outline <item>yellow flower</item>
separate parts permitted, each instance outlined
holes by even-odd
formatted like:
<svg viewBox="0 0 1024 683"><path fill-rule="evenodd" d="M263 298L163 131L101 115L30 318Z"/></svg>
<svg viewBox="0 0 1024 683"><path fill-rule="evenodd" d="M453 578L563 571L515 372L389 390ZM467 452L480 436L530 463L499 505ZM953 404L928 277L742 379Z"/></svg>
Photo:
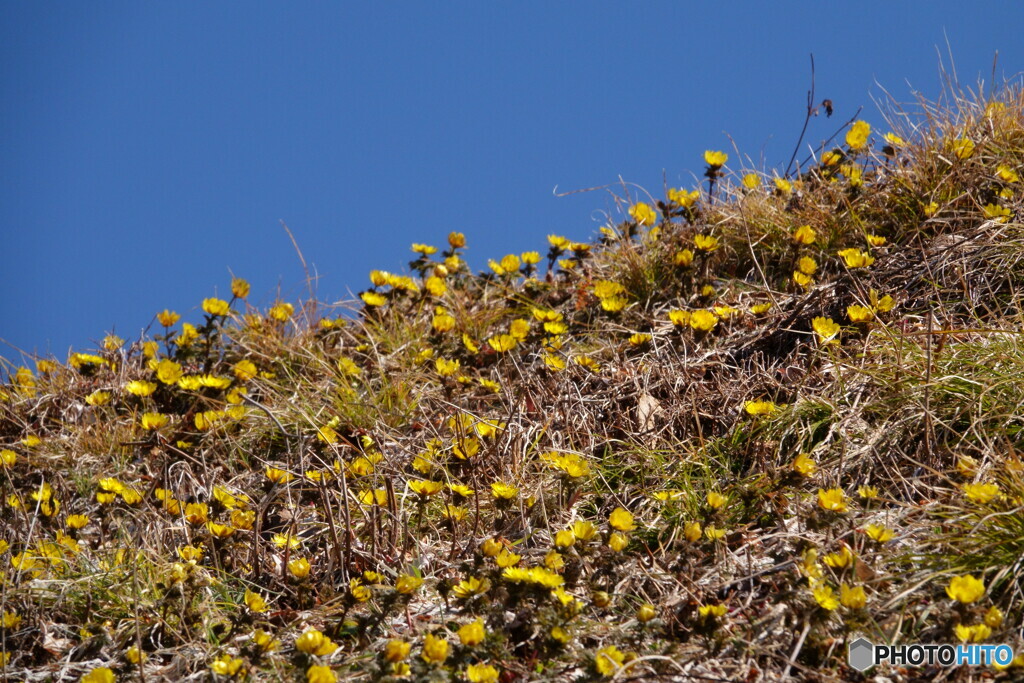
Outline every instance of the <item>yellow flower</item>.
<svg viewBox="0 0 1024 683"><path fill-rule="evenodd" d="M846 134L845 139L851 150L858 150L865 147L871 130L870 125L864 121L856 121Z"/></svg>
<svg viewBox="0 0 1024 683"><path fill-rule="evenodd" d="M479 663L477 664L471 664L466 668L465 676L470 683L498 683L500 674L499 670L490 664Z"/></svg>
<svg viewBox="0 0 1024 683"><path fill-rule="evenodd" d="M814 274L817 269L817 263L812 257L804 256L799 259L797 265L799 271L804 274L809 276Z"/></svg>
<svg viewBox="0 0 1024 683"><path fill-rule="evenodd" d="M823 153L821 160L821 164L826 167L831 167L840 163L843 159L843 155L840 151L834 150Z"/></svg>
<svg viewBox="0 0 1024 683"><path fill-rule="evenodd" d="M519 341L524 341L529 334L530 328L530 323L524 319L516 319L511 322L509 328L509 334L514 337Z"/></svg>
<svg viewBox="0 0 1024 683"><path fill-rule="evenodd" d="M385 305L387 302L387 297L384 295L377 292L367 291L360 294L360 297L366 305L376 307Z"/></svg>
<svg viewBox="0 0 1024 683"><path fill-rule="evenodd" d="M865 238L869 245L876 247L884 246L888 240L883 236L872 234L865 234Z"/></svg>
<svg viewBox="0 0 1024 683"><path fill-rule="evenodd" d="M519 489L517 487L498 481L491 484L492 495L497 499L510 500L516 498L519 493Z"/></svg>
<svg viewBox="0 0 1024 683"><path fill-rule="evenodd" d="M571 530L562 530L557 532L554 537L554 545L558 548L569 548L574 544L576 539L575 536Z"/></svg>
<svg viewBox="0 0 1024 683"><path fill-rule="evenodd" d="M721 508L727 501L726 497L719 493L714 491L707 492L706 499L709 507L716 509Z"/></svg>
<svg viewBox="0 0 1024 683"><path fill-rule="evenodd" d="M826 510L842 513L845 513L848 509L848 505L845 494L842 489L838 488L826 490L819 489L818 494L818 503L820 507Z"/></svg>
<svg viewBox="0 0 1024 683"><path fill-rule="evenodd" d="M446 639L435 636L432 634L426 634L422 649L422 658L429 664L439 664L445 661L448 655L449 644Z"/></svg>
<svg viewBox="0 0 1024 683"><path fill-rule="evenodd" d="M720 246L717 238L713 236L699 234L694 236L694 243L697 249L704 251L711 252L715 250Z"/></svg>
<svg viewBox="0 0 1024 683"><path fill-rule="evenodd" d="M295 645L296 649L304 653L319 656L325 656L334 653L338 647L333 641L317 629L311 628L300 635L295 641Z"/></svg>
<svg viewBox="0 0 1024 683"><path fill-rule="evenodd" d="M753 190L759 188L761 185L761 178L755 173L748 173L743 176L742 181L743 186L749 190Z"/></svg>
<svg viewBox="0 0 1024 683"><path fill-rule="evenodd" d="M13 630L18 628L22 621L22 617L15 612L10 612L4 611L0 617L0 627L6 630Z"/></svg>
<svg viewBox="0 0 1024 683"><path fill-rule="evenodd" d="M794 460L792 464L792 468L801 475L806 477L813 476L817 470L817 463L806 453L800 453Z"/></svg>
<svg viewBox="0 0 1024 683"><path fill-rule="evenodd" d="M247 589L244 594L244 601L246 605L252 612L259 613L265 612L267 608L267 604L265 600L260 594Z"/></svg>
<svg viewBox="0 0 1024 683"><path fill-rule="evenodd" d="M502 270L509 273L513 273L519 270L520 266L520 260L518 256L514 254L508 254L501 259L500 264Z"/></svg>
<svg viewBox="0 0 1024 683"><path fill-rule="evenodd" d="M685 208L689 208L693 206L700 197L700 190L695 190L688 192L685 190L670 188L667 193L669 200Z"/></svg>
<svg viewBox="0 0 1024 683"><path fill-rule="evenodd" d="M608 547L615 552L620 552L628 546L628 537L624 534L620 532L613 532L610 536L608 542Z"/></svg>
<svg viewBox="0 0 1024 683"><path fill-rule="evenodd" d="M840 603L845 607L849 609L860 609L866 606L867 597L864 588L861 586L850 587L844 583L840 585Z"/></svg>
<svg viewBox="0 0 1024 683"><path fill-rule="evenodd" d="M640 202L630 207L629 212L630 216L640 225L653 225L657 219L657 215L653 208L644 202Z"/></svg>
<svg viewBox="0 0 1024 683"><path fill-rule="evenodd" d="M336 675L329 666L319 665L311 665L306 672L307 683L336 683L338 679Z"/></svg>
<svg viewBox="0 0 1024 683"><path fill-rule="evenodd" d="M107 405L111 399L111 394L109 391L97 390L86 396L85 401L88 405L95 406Z"/></svg>
<svg viewBox="0 0 1024 683"><path fill-rule="evenodd" d="M962 642L981 642L991 636L991 630L985 623L970 626L963 624L957 624L954 629L958 639Z"/></svg>
<svg viewBox="0 0 1024 683"><path fill-rule="evenodd" d="M400 639L391 639L386 643L383 654L386 661L391 662L400 662L405 660L408 656L411 650L411 643Z"/></svg>
<svg viewBox="0 0 1024 683"><path fill-rule="evenodd" d="M165 309L165 310L157 314L157 318L161 325L165 327L172 327L180 319L180 315L175 312Z"/></svg>
<svg viewBox="0 0 1024 683"><path fill-rule="evenodd" d="M720 151L705 150L704 155L704 160L711 168L719 168L727 162L729 156L725 153Z"/></svg>
<svg viewBox="0 0 1024 683"><path fill-rule="evenodd" d="M884 140L890 145L895 148L901 147L906 144L904 140L895 134L890 132L883 136Z"/></svg>
<svg viewBox="0 0 1024 683"><path fill-rule="evenodd" d="M836 609L840 603L836 597L832 588L823 582L812 586L812 594L818 604L825 609L831 611Z"/></svg>
<svg viewBox="0 0 1024 683"><path fill-rule="evenodd" d="M806 289L812 282L812 277L798 270L793 272L793 279L796 284Z"/></svg>
<svg viewBox="0 0 1024 683"><path fill-rule="evenodd" d="M986 612L983 618L984 624L992 628L998 628L1002 625L1004 618L1003 612L996 606L992 605Z"/></svg>
<svg viewBox="0 0 1024 683"><path fill-rule="evenodd" d="M597 535L598 531L597 527L592 522L583 520L578 520L572 524L571 529L576 539L585 542L592 540Z"/></svg>
<svg viewBox="0 0 1024 683"><path fill-rule="evenodd" d="M352 578L349 582L349 592L354 599L359 602L366 602L370 600L372 596L372 592L370 588L362 584L361 580L357 578Z"/></svg>
<svg viewBox="0 0 1024 683"><path fill-rule="evenodd" d="M439 297L443 296L447 291L447 286L443 278L435 275L434 275L427 278L424 282L424 287L432 296Z"/></svg>
<svg viewBox="0 0 1024 683"><path fill-rule="evenodd" d="M447 240L452 249L456 249L464 247L466 243L465 235L462 233L453 231L449 233Z"/></svg>
<svg viewBox="0 0 1024 683"><path fill-rule="evenodd" d="M952 577L949 584L946 589L946 592L949 597L964 604L970 604L981 598L985 593L985 588L982 581L968 574L968 575Z"/></svg>
<svg viewBox="0 0 1024 683"><path fill-rule="evenodd" d="M625 532L630 531L636 528L633 516L630 512L621 507L616 507L610 514L608 520L610 526L616 530Z"/></svg>
<svg viewBox="0 0 1024 683"><path fill-rule="evenodd" d="M621 296L615 296L609 298L601 299L600 302L601 306L605 311L614 313L622 310L627 305L628 301L627 299Z"/></svg>
<svg viewBox="0 0 1024 683"><path fill-rule="evenodd" d="M514 336L507 334L500 334L491 337L487 340L492 349L499 353L504 353L513 349L518 344L518 340Z"/></svg>
<svg viewBox="0 0 1024 683"><path fill-rule="evenodd" d="M310 562L305 558L297 558L288 562L287 567L290 574L297 579L301 580L307 578L311 570Z"/></svg>
<svg viewBox="0 0 1024 683"><path fill-rule="evenodd" d="M865 533L872 539L879 543L885 543L894 538L894 532L883 525L874 524L870 524L865 527Z"/></svg>
<svg viewBox="0 0 1024 683"><path fill-rule="evenodd" d="M935 202L931 202L924 206L923 211L926 217L930 217L935 215L939 209L939 205Z"/></svg>
<svg viewBox="0 0 1024 683"><path fill-rule="evenodd" d="M997 483L969 483L963 485L963 490L964 494L970 501L981 504L986 504L1000 494L1000 489Z"/></svg>
<svg viewBox="0 0 1024 683"><path fill-rule="evenodd" d="M725 616L727 612L726 606L721 604L717 605L700 605L698 608L699 615L704 618L712 618L717 619Z"/></svg>
<svg viewBox="0 0 1024 683"><path fill-rule="evenodd" d="M840 326L829 318L817 317L812 320L812 326L821 343L827 343L833 340L840 332Z"/></svg>
<svg viewBox="0 0 1024 683"><path fill-rule="evenodd" d="M208 314L214 316L226 316L230 310L228 302L218 298L207 298L203 300L202 305L203 310Z"/></svg>
<svg viewBox="0 0 1024 683"><path fill-rule="evenodd" d="M824 556L821 560L828 566L834 568L845 568L851 566L855 559L853 554L848 546L844 545L839 553L831 553Z"/></svg>
<svg viewBox="0 0 1024 683"><path fill-rule="evenodd" d="M521 559L521 555L511 552L504 548L502 548L500 552L495 557L495 563L501 568L506 568L513 567L519 563Z"/></svg>
<svg viewBox="0 0 1024 683"><path fill-rule="evenodd" d="M401 594L410 595L416 592L423 585L424 580L417 576L407 574L403 574L396 579L395 590Z"/></svg>
<svg viewBox="0 0 1024 683"><path fill-rule="evenodd" d="M124 339L115 335L111 334L104 337L102 344L104 349L108 351L114 351L120 348L124 343ZM37 363L37 367L42 373L51 372L56 366L50 361L42 360Z"/></svg>
<svg viewBox="0 0 1024 683"><path fill-rule="evenodd" d="M281 469L269 466L267 466L265 470L265 475L272 483L281 484L288 483L294 479L293 475Z"/></svg>
<svg viewBox="0 0 1024 683"><path fill-rule="evenodd" d="M855 323L860 323L869 321L874 318L874 312L869 308L857 305L850 305L847 309L847 313L850 320Z"/></svg>
<svg viewBox="0 0 1024 683"><path fill-rule="evenodd" d="M766 301L762 303L757 303L751 306L751 312L757 315L761 315L768 312L771 308L771 301Z"/></svg>
<svg viewBox="0 0 1024 683"><path fill-rule="evenodd" d="M878 497L878 489L873 486L864 485L858 488L858 494L861 498L868 499L874 499Z"/></svg>
<svg viewBox="0 0 1024 683"><path fill-rule="evenodd" d="M844 261L847 267L852 268L868 267L874 262L875 258L857 248L848 248L838 252L838 254Z"/></svg>
<svg viewBox="0 0 1024 683"><path fill-rule="evenodd" d="M232 371L239 380L244 381L250 380L256 377L258 373L258 370L256 366L252 361L245 359L239 361L233 366Z"/></svg>
<svg viewBox="0 0 1024 683"><path fill-rule="evenodd" d="M1008 183L1015 183L1019 182L1019 177L1016 171L1005 165L999 165L996 172L996 176L1001 180Z"/></svg>
<svg viewBox="0 0 1024 683"><path fill-rule="evenodd" d="M124 387L125 391L136 396L147 397L151 395L157 389L157 384L155 383L142 380L134 380L127 383Z"/></svg>
<svg viewBox="0 0 1024 683"><path fill-rule="evenodd" d="M416 493L424 497L428 497L439 493L442 487L441 482L425 480L415 480L409 482L409 488Z"/></svg>
<svg viewBox="0 0 1024 683"><path fill-rule="evenodd" d="M286 302L282 302L276 304L270 308L267 315L272 319L279 322L287 322L294 312L294 308L292 304Z"/></svg>
<svg viewBox="0 0 1024 683"><path fill-rule="evenodd" d="M699 540L703 532L699 523L690 521L684 525L684 536L688 542L694 543Z"/></svg>
<svg viewBox="0 0 1024 683"><path fill-rule="evenodd" d="M161 382L168 385L175 384L180 380L183 375L182 367L177 363L168 359L163 359L157 363L156 368L157 379Z"/></svg>
<svg viewBox="0 0 1024 683"><path fill-rule="evenodd" d="M141 420L141 426L147 430L157 430L167 425L170 422L168 416L160 413L152 412L147 412L142 415Z"/></svg>
<svg viewBox="0 0 1024 683"><path fill-rule="evenodd" d="M244 661L240 658L235 658L228 654L224 654L212 662L209 668L213 674L229 677L233 677L237 675L244 665Z"/></svg>
<svg viewBox="0 0 1024 683"><path fill-rule="evenodd" d="M481 578L472 577L461 581L453 587L452 592L455 597L459 599L466 600L484 594L490 590L491 584L490 580L486 578Z"/></svg>
<svg viewBox="0 0 1024 683"><path fill-rule="evenodd" d="M598 280L593 283L592 288L595 296L599 299L605 299L614 297L625 292L625 288L622 284L609 280Z"/></svg>
<svg viewBox="0 0 1024 683"><path fill-rule="evenodd" d="M649 344L652 338L650 334L636 333L629 337L628 342L630 346L639 347Z"/></svg>
<svg viewBox="0 0 1024 683"><path fill-rule="evenodd" d="M455 374L459 369L461 364L459 360L449 360L441 358L437 358L435 361L435 367L438 374L442 377L449 377Z"/></svg>
<svg viewBox="0 0 1024 683"><path fill-rule="evenodd" d="M684 267L691 265L694 259L694 253L689 249L684 249L674 254L673 261L675 265Z"/></svg>
<svg viewBox="0 0 1024 683"><path fill-rule="evenodd" d="M464 625L458 629L457 634L461 643L466 646L472 647L482 642L486 636L486 632L482 620L479 619Z"/></svg>
<svg viewBox="0 0 1024 683"><path fill-rule="evenodd" d="M709 332L717 325L718 319L713 312L706 310L698 310L690 313L689 325L695 330L703 332Z"/></svg>
<svg viewBox="0 0 1024 683"><path fill-rule="evenodd" d="M66 519L66 524L69 529L80 529L88 525L89 519L86 515L78 514L71 514Z"/></svg>
<svg viewBox="0 0 1024 683"><path fill-rule="evenodd" d="M668 316L673 325L677 327L683 327L689 325L691 315L690 312L676 309L669 311Z"/></svg>
<svg viewBox="0 0 1024 683"><path fill-rule="evenodd" d="M424 256L428 256L433 254L437 252L437 248L429 245L417 243L412 243L411 249L414 253L418 253Z"/></svg>
<svg viewBox="0 0 1024 683"><path fill-rule="evenodd" d="M81 683L114 683L116 680L114 673L109 667L99 667L93 669L88 673L83 676L80 680Z"/></svg>
<svg viewBox="0 0 1024 683"><path fill-rule="evenodd" d="M547 239L552 249L558 252L564 251L566 249L570 246L570 241L565 237L554 235L548 235Z"/></svg>
<svg viewBox="0 0 1024 683"><path fill-rule="evenodd" d="M1003 223L1007 222L1012 213L1009 208L1004 207L994 204L987 204L983 209L983 213L985 217L998 223Z"/></svg>
<svg viewBox="0 0 1024 683"><path fill-rule="evenodd" d="M797 228L792 234L792 239L799 244L809 245L814 243L816 239L816 232L810 225L804 225Z"/></svg>
<svg viewBox="0 0 1024 683"><path fill-rule="evenodd" d="M432 326L435 331L441 333L449 331L455 327L457 320L443 309L438 309L432 319Z"/></svg>
<svg viewBox="0 0 1024 683"><path fill-rule="evenodd" d="M244 299L250 294L250 284L242 278L234 277L231 283L231 290L233 295L238 298Z"/></svg>
<svg viewBox="0 0 1024 683"><path fill-rule="evenodd" d="M149 657L136 646L130 646L125 652L125 659L136 666L147 659Z"/></svg>
<svg viewBox="0 0 1024 683"><path fill-rule="evenodd" d="M641 623L646 623L654 619L657 615L657 611L653 604L645 603L639 607L636 614L637 620Z"/></svg>
<svg viewBox="0 0 1024 683"><path fill-rule="evenodd" d="M792 183L784 178L779 178L777 177L773 179L777 190L783 194L788 194L792 191L793 187Z"/></svg>
<svg viewBox="0 0 1024 683"><path fill-rule="evenodd" d="M724 537L727 533L727 529L719 529L713 525L709 525L704 529L704 533L707 538L711 540L719 540Z"/></svg>
<svg viewBox="0 0 1024 683"><path fill-rule="evenodd" d="M771 401L752 400L754 401L746 401L744 405L745 412L749 415L753 416L772 415L778 411L778 406Z"/></svg>
<svg viewBox="0 0 1024 683"><path fill-rule="evenodd" d="M952 142L951 148L955 156L959 159L964 160L969 158L974 154L975 148L975 143L969 139L965 138L958 138Z"/></svg>
<svg viewBox="0 0 1024 683"><path fill-rule="evenodd" d="M621 652L618 648L613 645L602 648L595 653L595 658L594 662L597 672L604 676L612 676L622 667L625 660L625 654Z"/></svg>

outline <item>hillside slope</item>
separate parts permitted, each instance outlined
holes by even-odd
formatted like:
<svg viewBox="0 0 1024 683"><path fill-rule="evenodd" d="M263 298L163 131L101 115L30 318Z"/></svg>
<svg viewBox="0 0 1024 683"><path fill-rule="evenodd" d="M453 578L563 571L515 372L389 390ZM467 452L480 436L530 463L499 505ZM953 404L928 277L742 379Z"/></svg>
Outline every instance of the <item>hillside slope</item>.
<svg viewBox="0 0 1024 683"><path fill-rule="evenodd" d="M660 199L619 196L622 214L592 243L551 236L545 250L495 258L486 273L472 274L461 258L467 237L452 232L444 250L417 244L406 276L373 270L370 287L350 306L279 302L266 311L248 305L245 281L232 282L233 300L206 299L202 324L189 325L165 310L152 338L126 341L110 336L98 350L7 367L0 397L2 613L0 639L9 675L19 680L393 679L490 681L639 679L773 680L787 675L810 680L860 679L846 663L847 643L861 635L875 642L1008 642L1021 651L1024 558L1024 348L1020 342L1024 244L1019 173L1024 172L1024 95L1011 88L991 100L954 98L915 117L894 113L885 138L857 121L793 179L745 171L715 151L705 155L707 183ZM886 670L897 679L933 679L935 669ZM1021 676L1020 658L1000 676Z"/></svg>

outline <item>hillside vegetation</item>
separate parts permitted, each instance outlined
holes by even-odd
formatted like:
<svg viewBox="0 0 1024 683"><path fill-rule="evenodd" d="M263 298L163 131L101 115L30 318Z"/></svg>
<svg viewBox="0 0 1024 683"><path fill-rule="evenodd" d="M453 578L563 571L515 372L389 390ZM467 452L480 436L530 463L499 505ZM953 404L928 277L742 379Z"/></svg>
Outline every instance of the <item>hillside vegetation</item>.
<svg viewBox="0 0 1024 683"><path fill-rule="evenodd" d="M750 170L711 150L700 187L668 190L664 198L625 195L594 242L552 235L542 250L495 257L486 272L473 274L461 256L472 234L451 233L441 248L417 244L405 275L375 269L360 300L343 306L281 301L264 311L247 303L248 284L236 278L230 299L206 298L194 325L164 310L145 339L105 338L98 350L5 363L0 398L0 561L3 566L1 643L7 680L433 680L438 681L863 679L846 664L846 645L860 634L875 642L1007 642L1020 651L1024 608L1024 346L1021 339L1024 242L1019 174L1024 173L1024 95L1012 87L990 98L954 95L906 113L893 105L885 132L855 121L789 179ZM935 679L937 670L880 668L892 680ZM1007 668L974 670L995 677L1021 677L1024 656Z"/></svg>

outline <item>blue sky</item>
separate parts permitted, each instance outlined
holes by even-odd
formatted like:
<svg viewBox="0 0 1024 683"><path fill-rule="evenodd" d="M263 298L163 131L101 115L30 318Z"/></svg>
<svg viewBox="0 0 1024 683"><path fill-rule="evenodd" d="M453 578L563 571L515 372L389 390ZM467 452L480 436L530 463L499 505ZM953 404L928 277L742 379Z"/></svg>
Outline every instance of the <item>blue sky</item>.
<svg viewBox="0 0 1024 683"><path fill-rule="evenodd" d="M883 87L900 100L939 94L939 52L948 66L947 39L962 83L989 82L995 50L999 51L998 75L1012 77L1024 68L1024 3L919 2L669 2L105 3L7 2L0 11L0 355L19 361L19 350L66 357L69 348L89 349L110 330L133 339L166 307L197 321L202 298L228 294L231 271L252 282L254 304L306 296L302 266L280 221L287 222L317 277L317 298L334 302L366 287L370 268L403 270L412 241L442 245L449 230L465 231L474 267L509 252L546 248L545 234L558 233L579 240L591 237L613 204L604 191L557 197L553 193L628 180L660 196L664 175L670 186L693 186L706 148L731 150L733 142L759 165L785 166L802 124L810 53L816 55L818 96L835 101L837 117L812 121L807 142L822 140L863 104L867 121L885 127L871 97L884 97Z"/></svg>

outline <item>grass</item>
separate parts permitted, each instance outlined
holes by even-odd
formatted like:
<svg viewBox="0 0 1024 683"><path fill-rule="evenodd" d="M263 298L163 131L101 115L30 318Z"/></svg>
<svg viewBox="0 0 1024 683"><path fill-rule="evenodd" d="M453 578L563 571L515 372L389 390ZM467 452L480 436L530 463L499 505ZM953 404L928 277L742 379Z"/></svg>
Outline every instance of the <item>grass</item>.
<svg viewBox="0 0 1024 683"><path fill-rule="evenodd" d="M862 634L878 642L1007 642L1020 649L1024 572L1021 301L1024 252L1018 172L1024 172L1024 94L1015 86L983 99L951 87L938 103L888 107L894 138L851 136L781 185L771 173L708 164L716 195L671 192L663 201L618 197L623 212L591 243L550 236L547 253L507 255L476 274L461 259L466 237L453 233L444 251L419 245L406 277L376 270L359 300L334 308L312 300L260 309L248 303L245 281L233 281L231 301L205 300L201 324L161 314L151 338L106 338L100 348L69 357L4 360L0 395L0 549L5 676L15 680L523 680L754 679L860 680L846 662L846 644ZM991 676L1016 679L1024 666L1021 658ZM880 673L932 679L936 670L886 671Z"/></svg>

